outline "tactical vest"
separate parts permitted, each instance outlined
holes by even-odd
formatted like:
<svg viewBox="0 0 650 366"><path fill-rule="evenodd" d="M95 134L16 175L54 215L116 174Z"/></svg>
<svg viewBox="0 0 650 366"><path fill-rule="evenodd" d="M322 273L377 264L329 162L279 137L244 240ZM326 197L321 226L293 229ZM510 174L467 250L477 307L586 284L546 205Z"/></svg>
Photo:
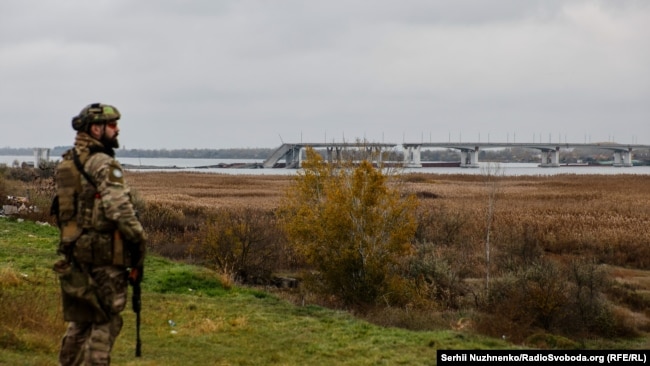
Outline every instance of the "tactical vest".
<svg viewBox="0 0 650 366"><path fill-rule="evenodd" d="M79 153L73 148L64 153L62 161L58 164L55 178L56 184L56 195L52 204L51 213L56 217L60 232L60 240L58 253L64 255L68 261L76 260L77 262L98 265L128 265L130 255L124 252L124 245L118 231L114 229L108 232L98 232L94 226L94 215L98 214L96 206L102 204L95 201L102 199L93 180L84 169L85 164L96 151L83 150Z"/></svg>
<svg viewBox="0 0 650 366"><path fill-rule="evenodd" d="M51 214L55 216L60 230L60 240L59 253L64 254L69 253L70 247L79 237L82 232L82 226L77 221L77 215L79 208L79 201L82 193L81 174L83 170L83 165L90 155L89 153L83 156L79 156L73 147L64 153L63 158L57 167L55 179L56 185L56 195L52 204ZM81 168L77 167L77 161Z"/></svg>

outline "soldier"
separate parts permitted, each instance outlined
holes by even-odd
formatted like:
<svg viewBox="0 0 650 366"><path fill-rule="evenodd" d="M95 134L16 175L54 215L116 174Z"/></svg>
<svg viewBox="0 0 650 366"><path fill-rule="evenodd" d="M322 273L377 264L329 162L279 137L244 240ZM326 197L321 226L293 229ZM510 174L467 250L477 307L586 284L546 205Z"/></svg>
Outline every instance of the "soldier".
<svg viewBox="0 0 650 366"><path fill-rule="evenodd" d="M74 147L64 153L63 158L57 167L57 194L52 206L52 213L56 215L61 234L59 253L66 257L53 266L61 282L64 318L69 324L62 341L59 357L60 365L110 365L110 351L124 323L120 314L125 308L127 302L128 280L139 280L144 258L145 234L134 209L129 188L124 179L122 166L114 158L114 148L118 148L119 120L120 114L116 108L109 105L96 103L86 106L72 121L72 128L77 131Z"/></svg>

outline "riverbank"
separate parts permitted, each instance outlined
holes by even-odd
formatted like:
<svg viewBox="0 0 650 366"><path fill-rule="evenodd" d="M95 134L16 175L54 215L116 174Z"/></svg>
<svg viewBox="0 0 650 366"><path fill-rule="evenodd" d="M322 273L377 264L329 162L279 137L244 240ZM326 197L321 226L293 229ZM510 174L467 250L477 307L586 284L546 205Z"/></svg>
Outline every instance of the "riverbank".
<svg viewBox="0 0 650 366"><path fill-rule="evenodd" d="M480 175L437 175L417 173L391 177L388 183L418 197L422 237L435 245L436 260L442 270L449 267L456 282L435 282L453 293L456 308L448 308L444 299L435 299L431 304L436 308L423 311L412 308L378 307L376 311L365 315L365 319L388 329L407 326L419 329L462 329L462 334L489 334L499 338L506 334L509 342L543 348L554 347L544 342L560 339L566 347L643 348L649 348L650 314L650 276L647 270L650 246L647 229L650 224L650 177L629 175L599 176L556 175L549 176L488 177ZM494 189L494 218L491 234L493 262L491 274L494 282L507 274L506 269L519 261L535 259L566 265L578 260L590 261L608 275L608 286L598 298L606 298L614 312L614 319L626 325L627 337L614 339L591 337L588 343L570 341L549 331L537 329L534 338L528 331L533 318L528 315L526 326L508 319L509 311L498 311L498 318L489 323L491 314L483 314L473 307L480 298L473 297L482 286L485 267L485 214L489 189ZM197 234L216 210L247 207L272 213L290 191L295 176L282 176L206 174L198 172L143 172L127 171L126 176L136 198L146 205L143 215L146 220L152 254L164 248L181 260L197 262L196 254L185 250L190 244L201 242L202 238ZM171 302L180 310L196 299L184 297L178 301L168 295L152 294L147 301L163 303L155 311L178 322L177 311L169 312ZM299 306L306 300L308 309L322 303L313 297L279 292L278 296L292 301ZM36 241L33 233L24 236L23 248ZM181 282L178 289L195 288L194 283ZM164 333L165 325L155 326L155 336ZM198 330L203 324L197 321L189 328ZM213 306L244 306L240 304L221 303ZM5 253L13 258L17 252L9 248ZM52 238L44 240L51 253ZM564 280L543 282L568 284ZM508 304L516 301L511 295Z"/></svg>

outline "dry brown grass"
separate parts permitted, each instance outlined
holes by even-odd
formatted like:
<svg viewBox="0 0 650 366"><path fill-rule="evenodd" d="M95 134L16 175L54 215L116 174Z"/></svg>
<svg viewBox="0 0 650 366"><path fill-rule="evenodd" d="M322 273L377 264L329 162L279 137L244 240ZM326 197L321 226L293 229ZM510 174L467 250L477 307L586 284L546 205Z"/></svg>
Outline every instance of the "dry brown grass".
<svg viewBox="0 0 650 366"><path fill-rule="evenodd" d="M143 196L147 201L165 204L172 207L213 208L246 206L267 209L275 208L279 203L285 189L290 181L290 177L280 176L241 176L185 172L181 173L173 172L129 172L126 178L131 186Z"/></svg>
<svg viewBox="0 0 650 366"><path fill-rule="evenodd" d="M623 265L627 261L636 262L636 268L649 268L650 252L643 252L645 248L650 248L650 236L647 229L650 225L650 177L630 175L600 176L586 175L558 175L545 177L514 177L500 178L496 209L497 228L512 230L528 225L536 227L545 243L547 251L560 254L571 252L580 254L580 250L597 250ZM200 173L129 172L127 178L133 188L148 202L189 210L193 208L252 207L263 209L274 209L279 205L294 177L288 176L237 176ZM449 210L478 214L485 209L487 198L485 184L480 176L452 175L425 175L424 179L407 176L403 185L405 191L420 194L423 207L445 207ZM482 217L475 217L476 224L482 221Z"/></svg>
<svg viewBox="0 0 650 366"><path fill-rule="evenodd" d="M642 269L650 268L650 177L633 175L556 175L549 176L500 177L495 208L495 243L505 243L526 233L536 239L548 255L568 256L593 256L605 263ZM294 177L282 175L260 175L240 176L184 172L129 172L127 178L131 185L145 201L172 209L199 213L219 208L238 207L249 207L272 210L278 207ZM468 221L463 225L464 237L476 241L480 246L485 224L483 213L487 204L485 177L478 175L450 175L412 174L404 177L402 187L407 192L418 194L423 210L435 211L441 207L447 212L462 212Z"/></svg>
<svg viewBox="0 0 650 366"><path fill-rule="evenodd" d="M508 235L526 230L533 230L546 252L564 255L578 255L591 254L606 263L632 266L636 268L650 268L650 235L647 230L650 225L650 177L625 175L613 176L589 176L559 175L548 177L515 177L501 178L498 184L499 193L496 204L495 221L495 233L503 242ZM487 205L485 184L476 177L454 176L436 176L430 182L407 184L407 189L423 197L436 195L437 199L423 200L423 204L433 207L443 205L451 210L459 210L474 214L476 226L484 225L482 213Z"/></svg>
<svg viewBox="0 0 650 366"><path fill-rule="evenodd" d="M493 275L497 276L508 268L500 267L513 257L522 256L523 250L528 250L525 255L547 258L566 263L578 258L591 259L605 265L617 285L606 295L615 303L626 305L629 310L616 312L619 316L640 325L636 329L647 330L650 316L647 310L650 296L650 176L622 175L556 175L550 176L498 177L492 236ZM419 197L421 217L426 235L435 235L435 241L447 243L439 248L439 252L447 251L446 257L454 268L466 267L465 277L479 280L485 271L484 258L485 214L488 203L488 190L485 177L480 175L452 175L412 174L401 177L399 184L405 193L412 193ZM200 222L201 215L219 208L250 207L271 211L279 206L294 178L286 175L271 176L263 175L240 176L179 172L169 173L147 172L139 173L129 172L127 178L131 185L146 202L182 212Z"/></svg>

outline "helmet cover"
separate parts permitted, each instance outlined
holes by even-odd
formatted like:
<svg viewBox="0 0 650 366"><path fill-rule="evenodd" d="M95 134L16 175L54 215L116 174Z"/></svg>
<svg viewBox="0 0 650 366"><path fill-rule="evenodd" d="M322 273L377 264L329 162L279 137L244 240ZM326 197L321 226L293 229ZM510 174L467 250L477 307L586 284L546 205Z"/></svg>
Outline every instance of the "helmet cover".
<svg viewBox="0 0 650 366"><path fill-rule="evenodd" d="M121 116L117 108L111 105L98 103L94 103L87 106L76 116L72 118L72 126L75 131L84 131L92 124L102 124L113 121L119 120Z"/></svg>

